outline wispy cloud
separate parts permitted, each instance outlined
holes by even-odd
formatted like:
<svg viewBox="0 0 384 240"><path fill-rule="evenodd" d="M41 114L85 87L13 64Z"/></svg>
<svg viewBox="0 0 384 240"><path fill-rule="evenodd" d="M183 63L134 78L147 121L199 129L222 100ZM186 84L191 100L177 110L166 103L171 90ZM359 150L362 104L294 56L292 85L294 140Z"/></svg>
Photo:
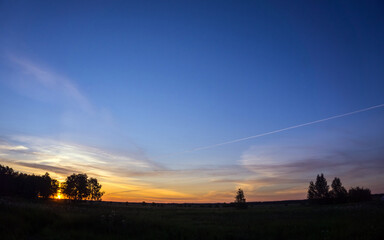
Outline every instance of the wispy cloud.
<svg viewBox="0 0 384 240"><path fill-rule="evenodd" d="M373 190L379 192L384 190L382 187L376 184L384 179L378 180L377 178L384 169L384 151L383 145L379 142L367 142L363 145L359 142L343 139L343 144L315 145L311 145L310 143L297 145L293 143L287 145L253 146L243 153L240 163L244 167L253 172L253 177L246 180L242 183L247 183L254 188L250 190L263 194L270 192L277 195L281 194L286 190L299 188L303 197L305 193L308 182L316 177L317 174L324 173L328 179L329 185L334 177L340 177L346 186L361 185L370 186ZM224 179L221 181L231 181L231 179ZM281 189L277 192L277 186Z"/></svg>
<svg viewBox="0 0 384 240"><path fill-rule="evenodd" d="M74 171L74 169L72 168L68 168L51 166L46 164L31 163L27 162L19 161L15 161L14 163L20 166L24 166L30 168L37 169L49 172L53 172L58 174L69 175L73 173Z"/></svg>
<svg viewBox="0 0 384 240"><path fill-rule="evenodd" d="M139 199L154 200L158 201L163 198L172 198L183 199L183 197L191 197L192 195L176 189L170 188L168 184L162 184L162 179L169 179L179 174L163 167L143 157L142 158L132 157L115 153L97 148L72 143L49 139L29 136L13 136L9 137L2 137L0 152L0 163L9 165L17 170L32 173L42 174L47 171L60 180L73 173L86 173L91 176L96 176L104 186L107 192L117 192L119 193L106 195L110 200ZM128 193L134 191L133 195Z"/></svg>
<svg viewBox="0 0 384 240"><path fill-rule="evenodd" d="M80 90L76 85L74 81L62 75L58 74L52 70L46 67L43 67L25 58L17 57L10 55L9 58L10 62L17 68L17 72L20 74L21 88L28 86L28 91L35 89L39 94L43 91L53 92L53 96L57 97L60 96L64 97L66 101L72 102L81 108L85 111L89 112L93 112L93 107L88 99Z"/></svg>
<svg viewBox="0 0 384 240"><path fill-rule="evenodd" d="M13 151L28 150L28 148L24 146L20 145L12 146L14 145L0 145L0 150L8 150Z"/></svg>
<svg viewBox="0 0 384 240"><path fill-rule="evenodd" d="M47 171L60 180L64 180L68 174L84 172L91 176L96 176L103 185L105 190L111 194L105 196L105 200L134 201L173 201L182 202L186 201L197 202L215 201L213 196L206 194L214 189L219 192L228 192L236 188L236 183L222 184L212 181L225 176L239 177L249 170L232 166L208 166L203 168L189 169L171 169L160 165L149 160L144 157L130 156L96 148L67 142L37 137L16 135L2 138L1 144L8 147L0 149L0 162L13 167L17 170L32 173L42 174ZM14 151L15 146L26 146L21 150Z"/></svg>
<svg viewBox="0 0 384 240"><path fill-rule="evenodd" d="M115 169L128 168L133 171L152 170L156 170L160 168L159 166L143 158L141 159L115 154L92 147L55 140L28 136L22 136L18 135L8 138L7 148L3 148L3 153L7 153L20 161L27 162L31 162L41 164L58 166L79 171L109 172L107 169ZM8 152L17 148L21 149L21 145L24 151L14 152Z"/></svg>
<svg viewBox="0 0 384 240"><path fill-rule="evenodd" d="M352 186L361 185L369 187L376 193L384 190L378 182L382 181L381 173L384 169L384 149L380 142L365 141L364 143L357 141L345 141L344 145L332 144L328 145L294 144L295 141L285 144L253 146L244 152L239 160L239 165L226 165L202 166L190 169L174 169L160 165L143 157L120 154L103 149L57 140L28 136L1 137L0 146L7 146L0 148L0 162L13 167L17 170L42 174L47 171L61 180L73 172L84 172L91 176L96 176L101 182L107 194L104 199L119 201L176 202L228 202L233 201L234 191L239 187L243 188L249 201L305 198L309 181L314 179L319 172L325 173L329 183L335 176L340 177L347 188Z"/></svg>

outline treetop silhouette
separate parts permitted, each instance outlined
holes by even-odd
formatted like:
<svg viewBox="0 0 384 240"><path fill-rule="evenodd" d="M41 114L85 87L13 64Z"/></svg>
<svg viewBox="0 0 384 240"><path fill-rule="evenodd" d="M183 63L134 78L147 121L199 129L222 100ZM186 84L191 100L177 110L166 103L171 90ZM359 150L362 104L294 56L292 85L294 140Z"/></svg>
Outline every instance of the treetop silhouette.
<svg viewBox="0 0 384 240"><path fill-rule="evenodd" d="M34 174L30 175L17 172L7 166L0 165L0 196L17 196L31 199L42 198L46 199L55 196L58 192L59 188L63 195L70 199L77 200L82 200L86 199L99 201L104 194L101 190L101 186L96 178L90 178L89 180L87 174L73 174L67 177L66 181L63 183L61 189L57 180L50 177L49 173L45 173L44 175L40 176Z"/></svg>
<svg viewBox="0 0 384 240"><path fill-rule="evenodd" d="M244 194L243 190L240 187L237 191L235 198L235 202L234 202L237 208L247 208L246 200Z"/></svg>
<svg viewBox="0 0 384 240"><path fill-rule="evenodd" d="M329 191L329 187L325 178L322 173L319 175L317 175L316 182L310 181L308 189L307 198L310 202L315 203L344 203L348 201L355 202L371 200L371 191L368 189L360 188L358 187L349 189L349 192L343 187L340 179L336 177L334 179L331 186L333 190Z"/></svg>
<svg viewBox="0 0 384 240"><path fill-rule="evenodd" d="M75 173L67 177L66 181L62 185L62 194L70 199L77 200L83 200L87 199L92 200L100 200L104 193L105 192L99 191L101 190L101 186L98 182L96 178L90 178L89 180L87 174L75 174Z"/></svg>

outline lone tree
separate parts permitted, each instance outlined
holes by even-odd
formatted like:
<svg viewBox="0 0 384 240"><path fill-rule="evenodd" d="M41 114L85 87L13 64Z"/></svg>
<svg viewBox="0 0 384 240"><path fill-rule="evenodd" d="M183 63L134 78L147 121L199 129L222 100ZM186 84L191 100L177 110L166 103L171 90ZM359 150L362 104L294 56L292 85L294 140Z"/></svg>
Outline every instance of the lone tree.
<svg viewBox="0 0 384 240"><path fill-rule="evenodd" d="M237 193L235 199L235 203L236 207L241 208L247 208L246 200L244 194L243 190L240 187L237 191Z"/></svg>
<svg viewBox="0 0 384 240"><path fill-rule="evenodd" d="M315 184L311 181L308 189L308 193L307 196L308 200L315 202L323 203L328 201L329 197L329 187L327 184L327 182L323 174L319 174L321 175L317 175L317 176Z"/></svg>
<svg viewBox="0 0 384 240"><path fill-rule="evenodd" d="M333 200L334 202L339 203L343 203L347 201L348 194L346 189L343 187L341 182L339 178L335 177L335 178L332 183L331 188L332 186L332 190L330 192L330 196Z"/></svg>
<svg viewBox="0 0 384 240"><path fill-rule="evenodd" d="M71 174L73 175L67 177L66 181L62 184L62 192L67 198L75 200L83 200L87 199L94 200L101 200L101 196L105 193L100 191L101 187L102 186L98 183L97 179L93 178L88 179L88 176L85 174Z"/></svg>

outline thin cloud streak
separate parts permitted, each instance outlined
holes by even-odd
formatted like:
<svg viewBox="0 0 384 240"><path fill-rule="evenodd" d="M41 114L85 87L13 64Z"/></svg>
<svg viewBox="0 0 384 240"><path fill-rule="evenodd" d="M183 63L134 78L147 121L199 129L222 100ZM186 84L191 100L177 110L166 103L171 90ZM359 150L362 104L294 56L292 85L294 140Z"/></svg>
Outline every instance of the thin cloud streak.
<svg viewBox="0 0 384 240"><path fill-rule="evenodd" d="M0 163L8 165L18 171L30 173L41 174L47 171L51 173L53 177L61 181L67 176L73 173L86 173L91 176L96 176L102 184L104 191L112 193L105 196L105 200L124 201L151 201L162 202L175 201L179 202L188 201L193 202L200 201L202 196L212 189L220 189L220 191L229 191L225 188L237 189L233 184L225 184L225 186L216 186L216 183L210 183L210 180L223 176L241 175L238 171L244 172L244 169L240 168L234 172L233 167L207 168L175 170L160 167L144 159L137 159L90 147L71 143L54 140L28 136L12 136L10 137L2 137L1 145L10 146L5 149L0 149L0 153L3 154L0 158ZM29 149L12 150L16 146L24 146ZM213 201L213 196L212 199L205 198L204 201Z"/></svg>
<svg viewBox="0 0 384 240"><path fill-rule="evenodd" d="M347 188L358 185L369 186L373 192L382 192L384 189L375 183L384 181L380 173L384 170L384 151L381 142L373 141L369 141L362 145L353 141L349 141L349 146L345 146L348 139L339 139L344 145L333 143L329 146L311 146L309 138L309 144L300 146L294 145L285 146L280 144L274 147L264 146L254 146L243 153L240 163L242 166L252 172L250 179L243 178L241 182L249 187L244 189L254 192L255 197L259 194L264 194L270 191L277 195L283 195L283 191L276 191L276 187L281 186L281 190L289 189L291 187L302 187L301 190L303 197L309 182L319 173L324 173L330 183L334 177L338 177L342 179ZM225 177L216 181L226 183L238 180L235 178ZM291 150L300 152L292 157Z"/></svg>
<svg viewBox="0 0 384 240"><path fill-rule="evenodd" d="M384 104L380 104L378 105L377 105L362 109L351 112L346 113L318 120L309 122L280 129L268 132L255 135L238 139L233 140L216 144L200 147L168 155L166 157L178 155L185 153L189 153L198 151L203 150L214 148L221 146L230 144L240 142L251 139L257 138L282 132L289 130L298 128L323 122L331 120L348 116L368 111L375 109L384 107Z"/></svg>
<svg viewBox="0 0 384 240"><path fill-rule="evenodd" d="M53 172L60 174L63 174L68 175L73 173L74 171L75 173L74 169L61 167L56 167L42 164L32 163L17 161L13 162L18 165L27 167L32 168L48 171Z"/></svg>
<svg viewBox="0 0 384 240"><path fill-rule="evenodd" d="M28 150L28 148L24 146L20 145L15 146L7 145L0 145L0 150L12 150L17 151L24 150Z"/></svg>
<svg viewBox="0 0 384 240"><path fill-rule="evenodd" d="M65 164L69 164L84 165L85 168L91 166L99 167L103 169L108 164L112 164L120 167L123 165L135 170L160 169L160 167L154 163L143 158L139 159L123 155L114 154L97 148L71 143L60 141L28 136L12 136L10 141L21 143L29 148L29 150L23 152L24 156L29 156L32 160L49 161L56 164L60 163Z"/></svg>
<svg viewBox="0 0 384 240"><path fill-rule="evenodd" d="M380 192L383 187L371 185L371 176L378 176L384 167L382 146L379 142L368 141L364 144L349 141L353 144L345 149L337 144L332 144L333 148L307 145L302 146L292 145L285 146L277 145L251 148L243 154L239 160L241 164L229 165L206 165L191 169L178 169L160 168L145 159L137 159L96 148L59 141L27 136L2 137L1 145L10 146L6 149L0 149L0 163L5 163L18 171L42 174L47 171L53 172L52 176L63 181L68 174L84 172L91 176L96 176L103 185L103 190L111 194L106 194L104 200L111 201L184 202L203 202L232 201L234 192L239 187L243 188L249 201L295 199L304 198L309 181L321 171L325 173L329 181L335 176L341 177L347 187L358 184L364 184L369 187L375 192ZM12 150L14 146L23 146L29 149ZM360 151L351 153L349 149L355 149L359 146ZM291 150L301 153L293 156L289 154ZM366 154L365 149L369 149L370 155ZM275 154L278 149L280 153Z"/></svg>

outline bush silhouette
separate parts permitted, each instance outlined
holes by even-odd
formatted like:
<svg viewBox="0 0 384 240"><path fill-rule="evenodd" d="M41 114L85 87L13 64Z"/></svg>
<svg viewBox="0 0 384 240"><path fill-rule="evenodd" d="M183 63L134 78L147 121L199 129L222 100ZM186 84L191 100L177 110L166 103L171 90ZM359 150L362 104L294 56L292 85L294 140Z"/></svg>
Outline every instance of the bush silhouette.
<svg viewBox="0 0 384 240"><path fill-rule="evenodd" d="M353 188L349 189L348 196L350 202L359 202L368 201L372 200L371 192L370 189L366 188L354 187L356 188Z"/></svg>

